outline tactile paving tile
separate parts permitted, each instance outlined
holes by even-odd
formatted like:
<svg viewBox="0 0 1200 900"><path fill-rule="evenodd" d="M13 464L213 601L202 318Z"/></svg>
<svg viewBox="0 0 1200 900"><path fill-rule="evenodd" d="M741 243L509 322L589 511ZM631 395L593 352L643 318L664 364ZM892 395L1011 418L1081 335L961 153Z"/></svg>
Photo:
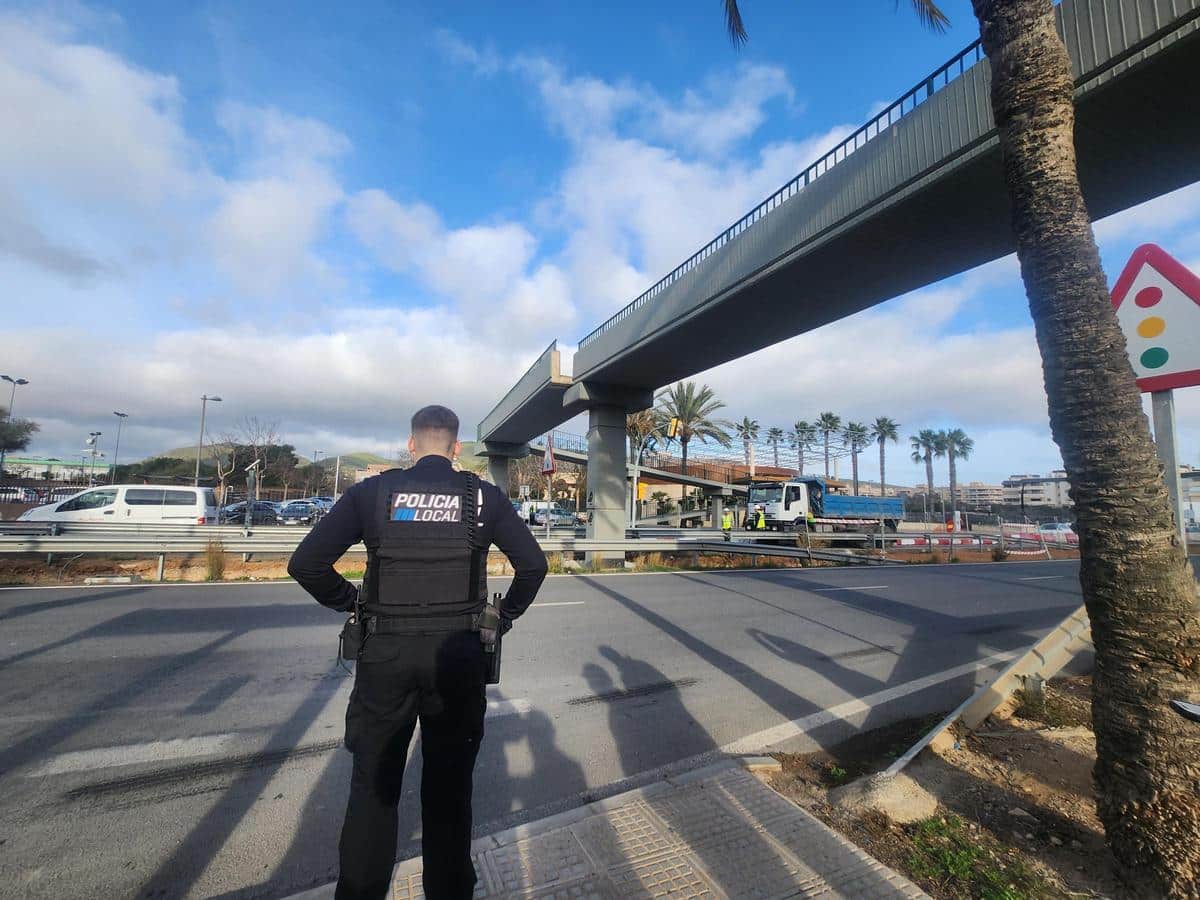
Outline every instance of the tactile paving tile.
<svg viewBox="0 0 1200 900"><path fill-rule="evenodd" d="M635 863L631 865L610 869L608 875L620 896L624 898L655 898L668 897L689 900L696 898L722 899L726 896L713 886L708 879L691 860L681 853L677 853Z"/></svg>
<svg viewBox="0 0 1200 900"><path fill-rule="evenodd" d="M646 802L653 812L660 817L678 838L690 846L697 846L724 842L747 827L721 799L721 791L701 782L678 789L674 792L650 799Z"/></svg>
<svg viewBox="0 0 1200 900"><path fill-rule="evenodd" d="M811 894L827 884L824 879L767 838L764 834L746 827L719 844L709 843L701 848L693 847L692 854L717 885L732 896L749 900L771 900L803 894L800 885Z"/></svg>
<svg viewBox="0 0 1200 900"><path fill-rule="evenodd" d="M619 807L607 813L586 819L570 827L591 858L602 867L619 866L646 858L678 846L678 841L661 827L641 801L636 801L631 804Z"/></svg>
<svg viewBox="0 0 1200 900"><path fill-rule="evenodd" d="M724 772L707 782L720 791L724 800L735 810L746 816L752 821L762 823L793 816L797 808L796 805L761 782L757 777L741 769Z"/></svg>
<svg viewBox="0 0 1200 900"><path fill-rule="evenodd" d="M623 900L624 895L616 891L608 880L601 876L592 875L575 882L519 895L530 900ZM508 898L508 894L498 895Z"/></svg>
<svg viewBox="0 0 1200 900"><path fill-rule="evenodd" d="M418 872L408 875L397 875L393 881L392 890L392 900L424 900L425 896L423 889L423 873ZM488 879L485 874L485 863L481 854L473 858L478 879L471 900L485 900L490 896Z"/></svg>
<svg viewBox="0 0 1200 900"><path fill-rule="evenodd" d="M503 847L488 851L485 855L490 860L492 871L498 879L499 893L527 893L542 887L562 885L594 874L590 861L570 829L561 828Z"/></svg>

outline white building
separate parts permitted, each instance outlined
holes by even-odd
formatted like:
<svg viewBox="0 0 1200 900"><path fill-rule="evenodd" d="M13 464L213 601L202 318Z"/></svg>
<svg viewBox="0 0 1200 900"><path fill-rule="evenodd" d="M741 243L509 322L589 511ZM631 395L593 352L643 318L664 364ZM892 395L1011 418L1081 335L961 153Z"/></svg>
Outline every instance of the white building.
<svg viewBox="0 0 1200 900"><path fill-rule="evenodd" d="M1069 496L1069 485L1065 471L1056 470L1045 476L1029 474L1013 475L1002 482L1003 503L1014 505L1057 507L1065 507L1074 505Z"/></svg>
<svg viewBox="0 0 1200 900"><path fill-rule="evenodd" d="M989 485L975 480L964 485L957 485L958 498L961 503L971 506L981 506L1004 503L1004 488L1000 485Z"/></svg>

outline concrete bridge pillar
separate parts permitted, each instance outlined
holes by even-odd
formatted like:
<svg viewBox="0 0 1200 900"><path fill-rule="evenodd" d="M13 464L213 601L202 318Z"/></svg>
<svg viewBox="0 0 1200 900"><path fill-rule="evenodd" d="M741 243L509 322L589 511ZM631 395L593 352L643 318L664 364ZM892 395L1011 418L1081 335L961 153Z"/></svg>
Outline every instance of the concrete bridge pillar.
<svg viewBox="0 0 1200 900"><path fill-rule="evenodd" d="M502 456L488 456L488 477L491 482L498 487L507 495L508 490L509 458Z"/></svg>
<svg viewBox="0 0 1200 900"><path fill-rule="evenodd" d="M574 383L565 393L563 399L564 413L571 415L587 410L589 415L587 480L589 521L587 535L590 540L621 540L625 535L627 459L626 414L653 406L653 390L609 385L582 381ZM624 553L588 554L588 560L623 561Z"/></svg>
<svg viewBox="0 0 1200 900"><path fill-rule="evenodd" d="M588 538L598 540L621 540L625 535L626 515L625 501L627 468L626 457L626 411L624 406L595 405L589 411L587 481L589 521L587 531ZM588 554L606 560L624 560L624 553Z"/></svg>
<svg viewBox="0 0 1200 900"><path fill-rule="evenodd" d="M488 460L488 479L507 495L509 483L509 461L513 459L521 459L530 454L529 444L517 444L486 441L484 445L484 449L482 453Z"/></svg>
<svg viewBox="0 0 1200 900"><path fill-rule="evenodd" d="M732 501L732 490L728 488L706 488L703 495L711 502L710 511L711 516L710 527L720 529L721 519L728 497Z"/></svg>

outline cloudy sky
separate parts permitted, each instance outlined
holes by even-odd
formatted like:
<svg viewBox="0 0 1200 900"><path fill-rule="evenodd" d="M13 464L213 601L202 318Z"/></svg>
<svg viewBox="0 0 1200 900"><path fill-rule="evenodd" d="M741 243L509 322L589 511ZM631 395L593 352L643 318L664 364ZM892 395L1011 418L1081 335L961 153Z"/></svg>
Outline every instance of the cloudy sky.
<svg viewBox="0 0 1200 900"><path fill-rule="evenodd" d="M740 53L728 46L716 1L644 4L361 2L346 5L219 1L188 5L146 2L91 6L68 2L0 5L0 269L6 314L0 371L32 382L18 393L16 412L42 423L32 452L70 457L90 430L115 431L114 409L129 412L120 454L124 460L195 442L202 392L225 398L210 409L209 436L220 436L247 414L274 421L301 452L393 451L414 408L431 401L456 407L468 432L552 338L566 348L975 36L966 0L945 4L954 24L945 36L923 32L905 5L858 0L832 6L769 0L745 4L752 42ZM961 425L978 444L961 477L988 481L1061 464L1048 433L1038 357L1014 258L1004 259L705 374L735 417L782 425L831 409L852 420L890 414L905 431ZM1097 225L1110 284L1135 245L1152 240L1200 271L1200 190L1193 186ZM1200 464L1200 388L1178 398L1185 460ZM917 482L922 472L906 462L890 467L890 480ZM883 352L863 361L863 335Z"/></svg>

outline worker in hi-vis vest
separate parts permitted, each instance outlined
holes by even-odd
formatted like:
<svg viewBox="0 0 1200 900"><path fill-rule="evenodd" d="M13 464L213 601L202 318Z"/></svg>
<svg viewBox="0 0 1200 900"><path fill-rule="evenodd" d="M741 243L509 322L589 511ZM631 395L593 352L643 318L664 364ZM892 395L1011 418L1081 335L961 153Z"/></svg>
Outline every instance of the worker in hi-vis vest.
<svg viewBox="0 0 1200 900"><path fill-rule="evenodd" d="M766 530L766 520L764 508L761 504L756 507L753 523L754 530Z"/></svg>

